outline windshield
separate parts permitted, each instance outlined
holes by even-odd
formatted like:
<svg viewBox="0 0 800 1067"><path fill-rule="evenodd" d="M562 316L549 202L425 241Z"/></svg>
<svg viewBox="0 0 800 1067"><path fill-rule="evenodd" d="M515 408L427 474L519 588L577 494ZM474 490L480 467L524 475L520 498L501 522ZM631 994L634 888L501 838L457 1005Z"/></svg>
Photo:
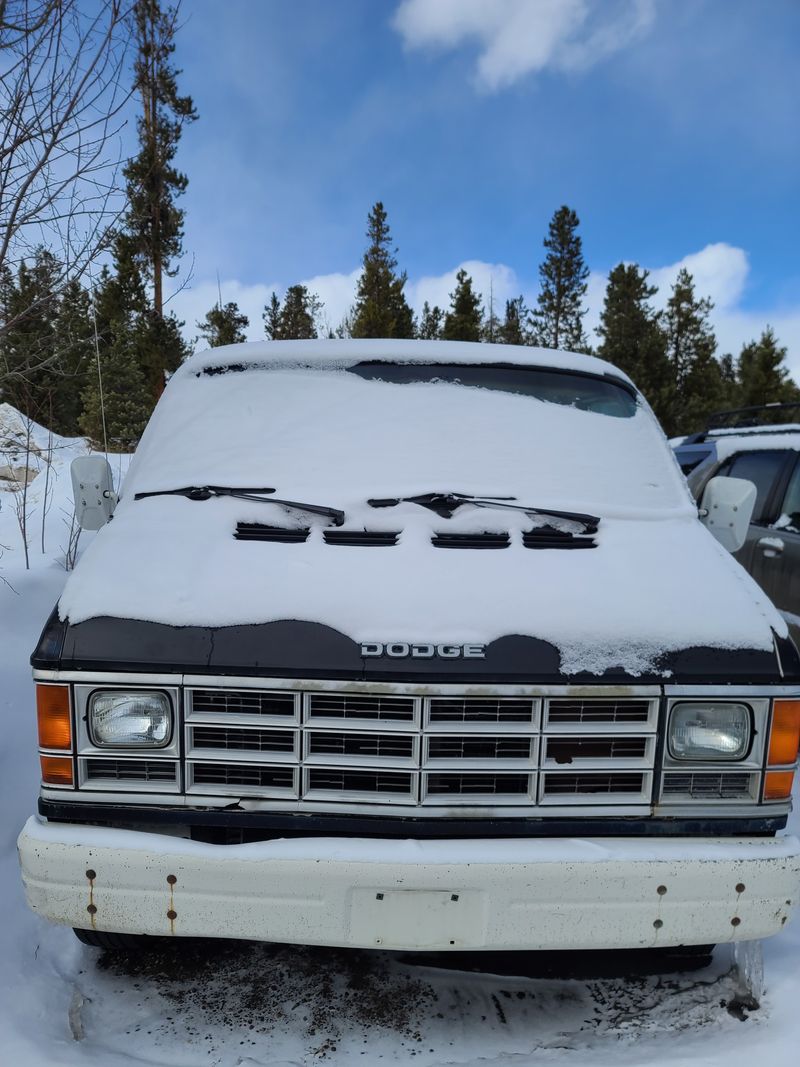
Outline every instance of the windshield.
<svg viewBox="0 0 800 1067"><path fill-rule="evenodd" d="M479 365L389 363L376 361L360 363L350 368L350 372L364 379L400 383L445 382L527 396L540 400L617 417L630 418L636 413L636 397L634 391L624 384L595 374L507 364L493 364Z"/></svg>
<svg viewBox="0 0 800 1067"><path fill-rule="evenodd" d="M379 511L366 503L371 499L455 493L485 498L514 498L511 502L536 508L603 516L615 510L629 513L690 505L685 484L657 423L629 386L611 376L527 365L381 362L359 360L333 366L255 365L216 369L212 375L184 364L171 380L140 443L124 487L124 496L189 487L270 486L278 498L330 505L369 528L396 521L394 510ZM481 522L505 522L511 513L459 507L458 519L479 511ZM236 519L264 521L264 504L241 502ZM420 522L430 521L431 512L412 503L402 507ZM207 515L224 501L209 501L202 512Z"/></svg>

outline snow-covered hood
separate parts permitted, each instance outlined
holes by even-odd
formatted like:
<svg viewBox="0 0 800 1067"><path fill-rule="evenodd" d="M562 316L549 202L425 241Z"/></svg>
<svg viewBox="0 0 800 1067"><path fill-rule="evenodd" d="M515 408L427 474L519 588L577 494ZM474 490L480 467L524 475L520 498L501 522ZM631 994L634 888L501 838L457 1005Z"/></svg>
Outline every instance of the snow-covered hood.
<svg viewBox="0 0 800 1067"><path fill-rule="evenodd" d="M774 633L786 635L785 623L753 582L702 526L666 440L643 401L632 417L617 417L497 391L440 382L401 384L362 379L346 369L362 359L414 359L418 362L517 362L623 376L599 360L528 348L349 341L338 345L249 345L216 350L185 363L165 392L130 469L114 519L93 541L64 591L58 610L73 625L97 617L141 620L176 627L223 628L291 620L321 624L355 642L481 644L520 634L556 647L564 675L620 668L632 675L652 672L667 652L690 648L773 650ZM405 497L436 491L511 498L535 507L590 513L601 518L592 550L525 547L522 535L533 523L526 515L465 505L448 519L410 502L376 510L368 499ZM376 547L326 544L323 534L329 520L255 501L135 495L191 485L270 486L282 497L332 506L345 511L344 529L397 532L397 544ZM431 540L437 533L508 531L511 544L500 550L439 548ZM311 527L307 541L292 544L236 540L237 523ZM208 374L205 369L232 365L238 370Z"/></svg>

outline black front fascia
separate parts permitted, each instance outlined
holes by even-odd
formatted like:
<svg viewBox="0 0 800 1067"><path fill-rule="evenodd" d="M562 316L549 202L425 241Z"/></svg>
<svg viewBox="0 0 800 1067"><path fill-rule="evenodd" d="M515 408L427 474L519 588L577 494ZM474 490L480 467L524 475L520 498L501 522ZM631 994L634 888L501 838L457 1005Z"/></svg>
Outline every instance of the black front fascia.
<svg viewBox="0 0 800 1067"><path fill-rule="evenodd" d="M39 798L39 813L51 821L132 829L152 826L190 828L194 838L225 843L226 832L234 842L239 830L251 840L265 840L289 837L335 836L415 839L569 837L673 837L772 836L787 824L787 815L724 818L692 817L495 818L463 819L375 815L295 814L243 810L236 805L223 809L182 808L61 801Z"/></svg>
<svg viewBox="0 0 800 1067"><path fill-rule="evenodd" d="M487 644L485 658L420 658L362 657L360 645L338 631L315 622L286 621L215 628L197 626L177 627L156 623L107 617L96 618L75 625L60 621L54 609L30 661L35 668L117 672L156 672L393 682L476 684L606 684L610 685L675 684L800 684L800 658L791 640L776 637L774 651L740 649L692 648L666 654L654 672L633 676L620 667L600 674L562 674L558 649L544 640L512 634Z"/></svg>

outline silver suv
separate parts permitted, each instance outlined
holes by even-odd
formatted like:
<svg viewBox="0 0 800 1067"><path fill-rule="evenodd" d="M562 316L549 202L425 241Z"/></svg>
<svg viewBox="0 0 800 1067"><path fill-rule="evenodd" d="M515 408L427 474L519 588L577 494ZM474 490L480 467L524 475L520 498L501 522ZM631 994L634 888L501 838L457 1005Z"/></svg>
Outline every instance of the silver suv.
<svg viewBox="0 0 800 1067"><path fill-rule="evenodd" d="M756 486L756 503L745 544L733 554L764 590L786 619L796 644L800 644L800 422L788 421L800 415L800 403L768 405L719 413L712 417L707 430L687 438L675 447L675 453L695 498L700 500L708 480L717 475L746 479Z"/></svg>

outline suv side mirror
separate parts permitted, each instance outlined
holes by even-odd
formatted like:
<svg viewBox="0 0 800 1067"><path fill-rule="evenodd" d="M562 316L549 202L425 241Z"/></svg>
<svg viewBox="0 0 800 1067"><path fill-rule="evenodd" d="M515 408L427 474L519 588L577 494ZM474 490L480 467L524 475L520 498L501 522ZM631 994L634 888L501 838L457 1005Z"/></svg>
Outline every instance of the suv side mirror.
<svg viewBox="0 0 800 1067"><path fill-rule="evenodd" d="M722 545L731 552L735 552L744 544L756 502L756 486L748 480L723 476L717 476L710 479L706 485L700 504L700 518L703 523Z"/></svg>
<svg viewBox="0 0 800 1067"><path fill-rule="evenodd" d="M80 527L86 530L98 530L108 522L112 515L118 499L113 489L112 471L106 457L98 455L92 455L75 458L70 465L76 518Z"/></svg>

